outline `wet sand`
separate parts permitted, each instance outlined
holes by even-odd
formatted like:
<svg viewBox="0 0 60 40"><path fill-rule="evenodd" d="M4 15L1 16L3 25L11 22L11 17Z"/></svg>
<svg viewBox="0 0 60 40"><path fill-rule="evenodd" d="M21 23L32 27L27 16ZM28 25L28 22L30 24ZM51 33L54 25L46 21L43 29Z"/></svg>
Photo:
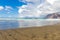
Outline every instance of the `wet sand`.
<svg viewBox="0 0 60 40"><path fill-rule="evenodd" d="M60 40L60 24L58 24L56 25L47 26L41 27L36 27L24 28L13 29L5 30L0 30L0 40Z"/></svg>

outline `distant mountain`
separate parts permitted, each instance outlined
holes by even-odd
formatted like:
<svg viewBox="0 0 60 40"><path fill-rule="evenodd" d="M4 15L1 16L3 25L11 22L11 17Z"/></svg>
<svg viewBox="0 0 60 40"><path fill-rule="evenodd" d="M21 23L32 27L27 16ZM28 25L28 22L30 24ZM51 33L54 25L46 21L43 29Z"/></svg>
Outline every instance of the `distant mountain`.
<svg viewBox="0 0 60 40"><path fill-rule="evenodd" d="M60 14L58 13L51 13L53 14L49 14L44 18L49 19L60 19Z"/></svg>

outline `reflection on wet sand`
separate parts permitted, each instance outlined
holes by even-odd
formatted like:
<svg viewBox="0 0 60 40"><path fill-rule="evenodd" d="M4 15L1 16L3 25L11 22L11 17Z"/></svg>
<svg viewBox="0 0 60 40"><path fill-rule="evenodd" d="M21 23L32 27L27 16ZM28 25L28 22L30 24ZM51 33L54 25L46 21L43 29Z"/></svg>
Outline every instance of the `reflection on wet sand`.
<svg viewBox="0 0 60 40"><path fill-rule="evenodd" d="M50 25L51 25L55 24L60 23L60 20L35 20L37 19L33 20L34 19L30 20L20 20L20 27L25 27L23 28L27 27L38 26Z"/></svg>
<svg viewBox="0 0 60 40"><path fill-rule="evenodd" d="M0 29L10 29L17 28L21 28L32 27L36 27L34 26L39 27L37 26L41 27L39 26L51 25L60 23L60 20L42 20L38 19L40 20L34 19L36 20L30 19L32 20L0 20Z"/></svg>
<svg viewBox="0 0 60 40"><path fill-rule="evenodd" d="M18 28L19 26L19 24L17 20L0 20L0 29L9 29Z"/></svg>

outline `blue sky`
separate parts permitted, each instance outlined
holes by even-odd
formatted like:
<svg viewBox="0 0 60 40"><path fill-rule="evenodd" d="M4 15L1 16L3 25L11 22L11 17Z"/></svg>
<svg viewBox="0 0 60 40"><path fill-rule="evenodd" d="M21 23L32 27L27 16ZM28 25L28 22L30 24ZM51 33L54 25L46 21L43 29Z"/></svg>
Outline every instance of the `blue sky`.
<svg viewBox="0 0 60 40"><path fill-rule="evenodd" d="M0 5L5 6L12 6L13 8L17 6L20 6L26 3L21 2L18 0L0 0Z"/></svg>
<svg viewBox="0 0 60 40"><path fill-rule="evenodd" d="M52 10L53 9L52 6L48 4L50 4L54 2L52 0L51 1L49 0L48 1L46 0L44 1L44 0L0 0L0 19L1 17L15 17L16 18L17 17L23 18L23 17L39 17L42 18L43 16L42 15L45 15L46 16L44 13L42 13L42 11L44 12L43 10L45 10L45 12L47 12L47 10ZM42 7L41 4L43 4ZM51 2L49 3L49 2ZM36 13L38 13L36 14ZM44 2L45 2L45 3ZM47 3L46 3L47 2ZM60 3L60 2L59 3ZM48 7L47 7L48 6ZM58 6L57 6L58 7ZM60 7L60 6L59 6ZM55 9L55 8L54 8ZM46 10L47 9L47 10ZM42 11L41 10L42 10Z"/></svg>
<svg viewBox="0 0 60 40"><path fill-rule="evenodd" d="M0 19L1 17L21 17L21 16L24 16L25 17L26 15L28 16L30 16L30 14L33 15L33 14L31 14L30 12L28 13L29 15L27 15L25 11L27 11L28 12L27 9L31 10L31 7L32 9L35 8L33 6L36 6L42 3L44 0L38 0L38 1L36 0L36 1L33 1L33 0L0 0ZM37 2L36 2L37 1ZM26 10L25 9L26 9Z"/></svg>
<svg viewBox="0 0 60 40"><path fill-rule="evenodd" d="M19 13L18 12L18 8L16 7L20 6L19 7L26 4L27 3L21 2L18 0L0 0L0 18L3 17L18 17Z"/></svg>

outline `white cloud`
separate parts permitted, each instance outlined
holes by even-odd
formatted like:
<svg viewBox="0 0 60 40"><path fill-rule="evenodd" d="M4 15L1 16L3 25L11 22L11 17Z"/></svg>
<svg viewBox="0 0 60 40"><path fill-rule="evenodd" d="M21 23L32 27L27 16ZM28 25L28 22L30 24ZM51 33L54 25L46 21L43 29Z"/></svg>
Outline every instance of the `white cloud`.
<svg viewBox="0 0 60 40"><path fill-rule="evenodd" d="M23 0L21 1L27 3L27 5L22 5L19 9L18 11L20 15L18 16L22 16L27 17L25 16L30 17L28 16L36 17L40 17L40 15L46 14L44 15L52 13L57 12L60 10L60 1L58 0L45 0L44 3L41 4L40 1L42 0Z"/></svg>
<svg viewBox="0 0 60 40"><path fill-rule="evenodd" d="M57 0L47 0L47 1L52 4Z"/></svg>
<svg viewBox="0 0 60 40"><path fill-rule="evenodd" d="M0 6L0 10L3 10L5 8L2 6Z"/></svg>
<svg viewBox="0 0 60 40"><path fill-rule="evenodd" d="M57 1L54 1L53 5L55 9L59 9L60 9L60 0L55 0ZM59 10L59 11L60 11L60 10Z"/></svg>
<svg viewBox="0 0 60 40"><path fill-rule="evenodd" d="M5 6L5 9L4 9L8 15L9 14L10 14L12 10L15 10L10 6Z"/></svg>
<svg viewBox="0 0 60 40"><path fill-rule="evenodd" d="M21 13L24 11L27 11L26 8L28 6L24 5L20 7L19 8L18 12Z"/></svg>
<svg viewBox="0 0 60 40"><path fill-rule="evenodd" d="M6 7L0 6L0 10L4 10L8 11L12 9L14 9L10 6L4 6Z"/></svg>
<svg viewBox="0 0 60 40"><path fill-rule="evenodd" d="M7 6L3 7L5 6L0 6L0 12L4 12L2 13L5 15L4 13L6 13L6 16L0 15L2 16L0 17L10 17L14 17L14 15L12 16L11 13L12 13L14 9L10 6ZM7 16L7 14L8 14L8 15ZM9 16L9 14L10 14L10 15Z"/></svg>
<svg viewBox="0 0 60 40"><path fill-rule="evenodd" d="M27 17L25 16L30 17L35 17L33 16L38 17L39 17L40 13L42 13L38 10L37 6L40 5L40 0L23 0L23 2L27 2L27 5L22 5L21 8L20 6L18 11L20 15L18 16L24 16ZM31 3L30 4L30 2L31 2Z"/></svg>
<svg viewBox="0 0 60 40"><path fill-rule="evenodd" d="M3 13L1 14L0 15L0 17L18 17L19 13L18 15L16 8L15 9L11 6L10 6L4 5L6 6L0 6L0 13Z"/></svg>
<svg viewBox="0 0 60 40"><path fill-rule="evenodd" d="M5 10L8 10L6 11L13 9L11 6L5 6Z"/></svg>
<svg viewBox="0 0 60 40"><path fill-rule="evenodd" d="M13 9L11 6L7 6L3 7L4 6L0 6L0 10L8 10L6 11Z"/></svg>
<svg viewBox="0 0 60 40"><path fill-rule="evenodd" d="M36 3L36 4L40 3L41 0L18 0L25 3L27 2L28 3L33 2L31 3Z"/></svg>

